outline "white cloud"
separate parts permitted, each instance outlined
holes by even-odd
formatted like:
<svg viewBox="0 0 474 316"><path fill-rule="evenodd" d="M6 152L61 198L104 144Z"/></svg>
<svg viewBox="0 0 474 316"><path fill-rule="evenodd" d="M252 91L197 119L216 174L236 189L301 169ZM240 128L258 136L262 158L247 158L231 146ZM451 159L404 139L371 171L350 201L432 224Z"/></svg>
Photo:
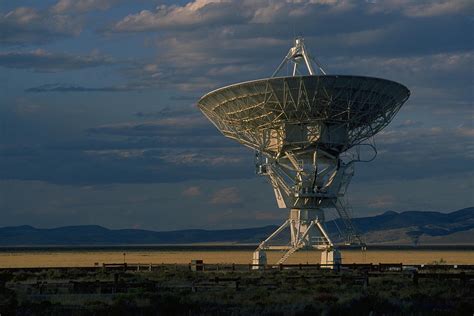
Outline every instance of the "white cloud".
<svg viewBox="0 0 474 316"><path fill-rule="evenodd" d="M264 24L297 20L303 18L314 18L314 15L331 14L338 14L349 10L354 7L354 2L345 0L312 0L290 1L280 0L276 1L230 0L196 0L183 5L160 5L154 11L144 10L138 13L128 15L113 25L112 31L119 32L136 32L169 29L188 29L197 27L218 25L255 24Z"/></svg>
<svg viewBox="0 0 474 316"><path fill-rule="evenodd" d="M464 14L474 7L473 1L467 0L449 0L427 1L403 0L374 1L342 0L300 0L296 1L280 0L269 1L237 0L195 0L182 5L160 5L154 10L144 10L140 12L128 15L113 25L110 29L115 32L128 32L157 31L169 29L177 30L182 29L190 30L199 27L205 27L219 25L268 24L276 24L283 23L290 28L298 25L305 19L318 23L317 21L324 22L322 26L327 25L331 18L345 14L367 14L369 18L373 19L375 14L385 14L395 12L410 18L439 16L443 15ZM345 23L352 23L354 17L348 16Z"/></svg>
<svg viewBox="0 0 474 316"><path fill-rule="evenodd" d="M144 10L136 14L130 14L114 25L113 30L117 32L134 32L154 30L169 28L176 28L200 25L211 23L227 23L236 19L240 19L243 12L237 8L232 1L218 0L198 0L190 2L183 6L171 5L159 5L154 12L148 10Z"/></svg>

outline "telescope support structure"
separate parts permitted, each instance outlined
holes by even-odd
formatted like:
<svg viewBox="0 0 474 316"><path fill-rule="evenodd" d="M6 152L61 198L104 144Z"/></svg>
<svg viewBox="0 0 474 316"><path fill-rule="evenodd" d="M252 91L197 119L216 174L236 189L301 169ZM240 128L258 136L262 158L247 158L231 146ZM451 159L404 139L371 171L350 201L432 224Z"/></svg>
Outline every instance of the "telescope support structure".
<svg viewBox="0 0 474 316"><path fill-rule="evenodd" d="M333 268L341 263L340 253L329 236L324 225L325 221L325 212L331 208L336 209L343 226L342 236L346 243L351 243L355 241L362 243L353 226L350 217L341 200L345 193L354 172L353 163L344 163L339 157L335 157L320 149L313 148L312 150L294 151L289 151L274 158L257 153L256 160L257 173L268 177L273 187L278 204L280 208L290 208L289 217L280 227L258 246L253 256L254 269L260 268L267 263L265 250L286 250L285 254L276 262L281 265L295 252L300 249L315 249L322 250L321 263L324 267ZM289 227L290 239L286 245L275 245L271 243Z"/></svg>

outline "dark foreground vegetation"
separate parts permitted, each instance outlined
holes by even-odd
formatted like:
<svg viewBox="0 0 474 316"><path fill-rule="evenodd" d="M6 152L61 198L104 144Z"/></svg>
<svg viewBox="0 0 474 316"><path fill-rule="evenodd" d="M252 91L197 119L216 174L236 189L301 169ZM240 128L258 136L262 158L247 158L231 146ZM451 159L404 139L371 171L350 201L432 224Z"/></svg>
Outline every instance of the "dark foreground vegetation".
<svg viewBox="0 0 474 316"><path fill-rule="evenodd" d="M436 269L419 271L409 270L393 271L389 269L382 271L369 271L361 269L348 269L337 272L320 269L291 268L285 269L278 268L264 271L223 270L215 271L190 271L189 267L168 265L146 271L126 271L119 268L107 269L100 268L92 269L58 269L0 270L0 315L7 315L426 315L474 315L474 276L471 271Z"/></svg>

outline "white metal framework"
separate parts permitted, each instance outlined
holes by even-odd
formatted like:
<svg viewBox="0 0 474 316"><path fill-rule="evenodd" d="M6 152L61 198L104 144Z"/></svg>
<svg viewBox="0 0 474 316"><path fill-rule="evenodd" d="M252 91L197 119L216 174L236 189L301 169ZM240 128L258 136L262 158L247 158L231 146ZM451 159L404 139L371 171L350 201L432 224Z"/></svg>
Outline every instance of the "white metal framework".
<svg viewBox="0 0 474 316"><path fill-rule="evenodd" d="M289 62L293 63L293 77L275 77L231 85L208 93L199 100L198 106L207 118L225 135L257 151L256 160L257 173L267 176L272 184L279 208L290 208L288 220L270 236L261 243L254 254L254 263L266 264L265 250L275 248L288 250L278 263L283 263L292 253L302 248L315 248L323 250L321 263L337 263L340 257L336 247L324 228L325 212L330 209L336 210L343 225L346 242L361 242L353 226L349 215L342 202L342 198L354 173L354 161L343 161L341 154L365 141L387 126L409 96L409 90L401 84L392 81L370 77L327 75L321 67L317 64L322 75L315 75L312 60L305 47L303 39L297 38L294 45L275 72L274 76ZM270 241L289 227L291 239L284 247L271 245ZM309 75L301 76L298 66L305 64Z"/></svg>
<svg viewBox="0 0 474 316"><path fill-rule="evenodd" d="M320 72L324 75L326 75L325 71L316 59L312 58L306 48L304 44L304 39L300 37L295 39L295 46L290 48L288 53L272 75L273 78L281 71L284 66L290 62L294 63L293 64L293 68L292 75L295 76L302 73L299 72L299 66L304 63L307 69L309 75L315 75L316 73L313 67L313 63L315 63Z"/></svg>

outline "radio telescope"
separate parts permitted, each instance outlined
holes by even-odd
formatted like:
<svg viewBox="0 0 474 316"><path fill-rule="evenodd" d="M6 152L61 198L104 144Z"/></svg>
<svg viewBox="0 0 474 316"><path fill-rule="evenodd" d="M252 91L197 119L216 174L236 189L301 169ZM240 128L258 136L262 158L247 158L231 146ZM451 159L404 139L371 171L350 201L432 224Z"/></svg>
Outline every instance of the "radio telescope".
<svg viewBox="0 0 474 316"><path fill-rule="evenodd" d="M327 74L317 61L310 56L305 46L303 38L296 38L295 43L271 77L227 86L208 93L198 101L198 107L203 113L224 135L256 151L256 163L257 173L268 177L273 188L279 208L289 208L289 218L273 233L258 246L253 256L253 264L262 265L267 263L265 251L269 249L283 249L287 251L276 264L281 264L296 251L303 248L321 250L321 264L330 267L341 262L340 252L325 228L325 214L330 210L336 210L346 243L363 244L351 221L350 214L344 204L343 198L354 171L354 163L362 160L358 157L347 159L352 148L356 148L387 126L401 107L409 99L410 92L404 85L388 80L369 77ZM291 239L287 245L273 245L269 242L289 227ZM291 67L292 76L277 76L285 66Z"/></svg>

